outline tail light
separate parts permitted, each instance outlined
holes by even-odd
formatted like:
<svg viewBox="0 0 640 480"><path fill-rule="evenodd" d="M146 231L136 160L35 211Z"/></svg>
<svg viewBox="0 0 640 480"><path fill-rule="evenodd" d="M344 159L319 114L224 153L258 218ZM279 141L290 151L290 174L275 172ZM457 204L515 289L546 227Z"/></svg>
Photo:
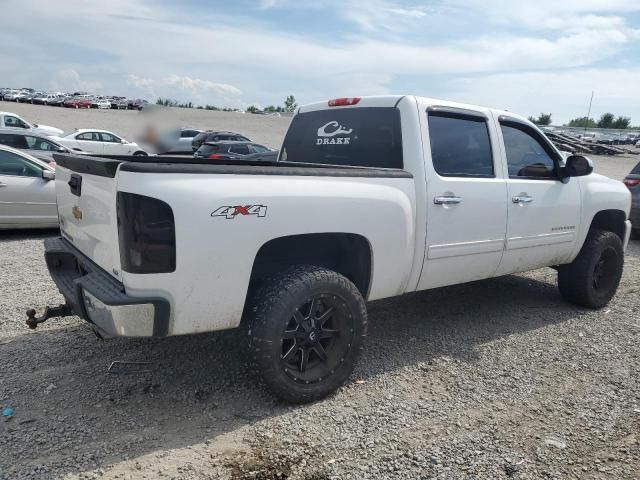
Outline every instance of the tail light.
<svg viewBox="0 0 640 480"><path fill-rule="evenodd" d="M358 104L361 98L359 97L342 97L344 98L339 98L333 99L328 101L328 106L332 107L337 106L347 106L354 105Z"/></svg>
<svg viewBox="0 0 640 480"><path fill-rule="evenodd" d="M164 273L173 272L176 266L176 253L174 217L171 207L163 201L153 198L132 193L118 192L117 197L117 209L118 231L121 267L125 272L140 274Z"/></svg>
<svg viewBox="0 0 640 480"><path fill-rule="evenodd" d="M224 157L220 154L211 154L206 158L211 159L218 160L223 158Z"/></svg>
<svg viewBox="0 0 640 480"><path fill-rule="evenodd" d="M640 178L630 178L628 177L623 180L624 184L629 188L634 187L640 185Z"/></svg>

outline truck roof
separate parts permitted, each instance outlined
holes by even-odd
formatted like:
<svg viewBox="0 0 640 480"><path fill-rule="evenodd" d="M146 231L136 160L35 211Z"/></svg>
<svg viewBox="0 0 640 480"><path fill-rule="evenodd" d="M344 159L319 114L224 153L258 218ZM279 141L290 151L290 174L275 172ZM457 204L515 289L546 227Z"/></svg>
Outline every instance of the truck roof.
<svg viewBox="0 0 640 480"><path fill-rule="evenodd" d="M470 104L456 102L412 95L382 95L378 96L374 96L352 97L360 100L354 105L334 106L330 106L326 100L301 106L296 113L302 113L333 108L393 107L397 105L402 99L407 98L418 100L423 100L430 104L435 105L464 109L490 109L496 116L507 115L529 123L529 121L524 117L507 110L497 109Z"/></svg>

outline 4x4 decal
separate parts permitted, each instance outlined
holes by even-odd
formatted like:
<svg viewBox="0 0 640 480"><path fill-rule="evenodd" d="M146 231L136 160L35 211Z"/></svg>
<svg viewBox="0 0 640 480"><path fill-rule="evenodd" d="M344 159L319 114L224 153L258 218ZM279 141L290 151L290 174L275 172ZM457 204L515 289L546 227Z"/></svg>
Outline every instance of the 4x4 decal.
<svg viewBox="0 0 640 480"><path fill-rule="evenodd" d="M261 205L240 205L236 206L221 206L211 213L211 217L224 217L227 219L233 219L240 215L254 215L260 217L265 217L267 213L267 206Z"/></svg>

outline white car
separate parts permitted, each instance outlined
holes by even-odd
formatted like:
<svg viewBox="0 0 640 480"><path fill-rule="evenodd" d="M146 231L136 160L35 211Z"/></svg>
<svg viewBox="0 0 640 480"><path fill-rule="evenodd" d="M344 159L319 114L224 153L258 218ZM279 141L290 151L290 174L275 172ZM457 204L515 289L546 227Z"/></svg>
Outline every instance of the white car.
<svg viewBox="0 0 640 480"><path fill-rule="evenodd" d="M12 128L24 130L28 130L34 133L49 136L60 135L64 133L63 130L53 127L45 125L31 124L16 114L8 112L0 112L0 128Z"/></svg>
<svg viewBox="0 0 640 480"><path fill-rule="evenodd" d="M98 159L73 155L57 155L56 185L61 237L45 239L45 254L51 275L67 301L66 314L76 312L104 336L159 337L243 327L250 363L277 395L289 401L306 402L322 398L345 382L359 356L367 327L366 301L548 267L557 269L559 291L568 302L591 309L603 308L615 294L622 275L625 251L631 231L631 193L624 184L594 173L590 159L576 154L564 160L560 152L532 122L511 112L415 96L382 96L335 99L298 108L286 134L278 162L264 165L228 160L224 163L168 159ZM32 311L29 325L34 328L49 315L36 319Z"/></svg>
<svg viewBox="0 0 640 480"><path fill-rule="evenodd" d="M111 103L110 101L105 99L100 99L102 100L98 100L96 103L98 109L111 109Z"/></svg>
<svg viewBox="0 0 640 480"><path fill-rule="evenodd" d="M124 155L147 156L147 152L134 142L130 142L115 134L109 131L93 129L79 129L72 133L65 136L58 137L56 136L52 137L55 141L67 147L72 150L82 151L100 155Z"/></svg>
<svg viewBox="0 0 640 480"><path fill-rule="evenodd" d="M56 203L55 181L53 182L55 171L52 166L22 151L0 144L0 229L31 228L56 228L58 224L58 217Z"/></svg>

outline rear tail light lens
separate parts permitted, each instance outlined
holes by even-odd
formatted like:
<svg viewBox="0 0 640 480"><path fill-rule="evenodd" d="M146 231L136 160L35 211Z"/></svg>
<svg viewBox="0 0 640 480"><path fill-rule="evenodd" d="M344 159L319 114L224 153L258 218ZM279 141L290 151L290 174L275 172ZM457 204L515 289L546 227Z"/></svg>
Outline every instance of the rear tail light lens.
<svg viewBox="0 0 640 480"><path fill-rule="evenodd" d="M623 182L629 188L634 187L640 185L640 178L636 179L637 178L625 178Z"/></svg>
<svg viewBox="0 0 640 480"><path fill-rule="evenodd" d="M209 159L213 159L218 160L223 158L222 155L218 154L212 154L207 157Z"/></svg>
<svg viewBox="0 0 640 480"><path fill-rule="evenodd" d="M171 207L163 201L142 195L123 192L117 192L117 207L118 229L121 268L126 272L138 274L164 273L173 272L176 266L176 253L174 217Z"/></svg>
<svg viewBox="0 0 640 480"><path fill-rule="evenodd" d="M339 106L347 106L354 105L358 104L361 98L359 97L342 97L344 98L339 98L333 99L328 101L328 106L332 107Z"/></svg>

